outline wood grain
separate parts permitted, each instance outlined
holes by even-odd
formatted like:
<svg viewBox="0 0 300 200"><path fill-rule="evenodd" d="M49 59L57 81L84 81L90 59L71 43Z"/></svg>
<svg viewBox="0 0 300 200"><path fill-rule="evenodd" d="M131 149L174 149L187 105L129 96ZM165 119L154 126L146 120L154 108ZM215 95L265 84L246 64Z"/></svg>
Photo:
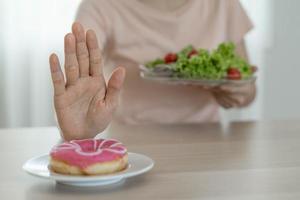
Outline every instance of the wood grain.
<svg viewBox="0 0 300 200"><path fill-rule="evenodd" d="M130 151L146 154L155 160L155 166L152 171L142 176L126 180L124 183L103 188L75 188L64 186L48 181L29 176L21 168L23 163L29 158L49 152L50 148L60 140L58 131L55 127L19 129L0 129L0 156L1 160L0 171L0 199L55 199L92 199L120 199L124 200L131 199L198 199L221 200L255 200L300 199L300 121L295 121L275 122L245 122L233 123L225 127L218 124L190 125L162 126L155 125L129 126L113 124L104 136L118 139L128 146Z"/></svg>

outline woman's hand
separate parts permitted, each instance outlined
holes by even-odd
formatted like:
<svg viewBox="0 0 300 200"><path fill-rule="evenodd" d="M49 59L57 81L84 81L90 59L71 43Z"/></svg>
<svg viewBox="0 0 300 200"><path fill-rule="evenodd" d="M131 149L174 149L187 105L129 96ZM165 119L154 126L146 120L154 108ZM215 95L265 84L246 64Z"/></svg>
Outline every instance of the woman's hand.
<svg viewBox="0 0 300 200"><path fill-rule="evenodd" d="M245 107L252 103L255 98L256 94L256 89L255 82L251 83L238 85L229 84L227 84L211 89L211 90L216 100L220 105L226 109L234 108L238 108Z"/></svg>
<svg viewBox="0 0 300 200"><path fill-rule="evenodd" d="M106 83L103 75L101 54L94 31L89 30L85 33L83 27L78 23L73 23L72 32L65 36L65 70L66 82L57 57L54 53L50 57L50 66L54 89L54 103L59 125L61 129L63 138L66 140L90 138L103 131L108 125L112 119L113 114L118 105L119 101L120 92L125 76L125 68L117 68L112 74L110 80Z"/></svg>
<svg viewBox="0 0 300 200"><path fill-rule="evenodd" d="M240 108L245 107L252 103L254 100L256 96L256 88L255 81L252 82L247 84L228 84L222 85L218 87L210 89L219 105L226 109L235 108ZM243 39L241 42L236 45L236 53L242 58L243 58L248 61L247 51L246 48L245 42ZM252 67L253 72L257 72L257 67L253 66Z"/></svg>

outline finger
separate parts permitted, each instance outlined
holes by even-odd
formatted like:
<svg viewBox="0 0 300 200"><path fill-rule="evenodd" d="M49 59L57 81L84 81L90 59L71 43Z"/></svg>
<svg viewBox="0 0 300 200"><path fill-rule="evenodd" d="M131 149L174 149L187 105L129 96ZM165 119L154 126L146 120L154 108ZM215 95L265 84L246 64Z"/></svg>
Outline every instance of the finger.
<svg viewBox="0 0 300 200"><path fill-rule="evenodd" d="M76 52L77 58L79 65L79 69L80 77L84 77L89 76L89 54L86 43L86 39L84 30L81 24L76 22L75 22L72 27L72 31L76 39Z"/></svg>
<svg viewBox="0 0 300 200"><path fill-rule="evenodd" d="M248 92L251 84L234 85L230 84L232 85L227 84L229 85L224 85L220 86L220 91L221 91L228 94L242 94L247 93L247 90Z"/></svg>
<svg viewBox="0 0 300 200"><path fill-rule="evenodd" d="M226 109L229 109L233 107L222 98L217 98L217 101L219 105Z"/></svg>
<svg viewBox="0 0 300 200"><path fill-rule="evenodd" d="M92 30L88 30L86 34L87 45L89 53L90 65L90 74L93 76L102 76L103 78L102 59L101 52L99 48L97 38L95 32Z"/></svg>
<svg viewBox="0 0 300 200"><path fill-rule="evenodd" d="M220 88L220 86L217 86L213 87L209 90L215 94L218 94L223 92Z"/></svg>
<svg viewBox="0 0 300 200"><path fill-rule="evenodd" d="M125 77L125 69L121 67L119 67L113 72L109 81L108 80L107 92L105 100L107 106L112 109L116 108L119 103L119 98L121 90Z"/></svg>
<svg viewBox="0 0 300 200"><path fill-rule="evenodd" d="M237 107L243 107L246 103L247 100L245 96L238 94L234 95L228 95L227 98L231 100L229 101L232 101L236 108Z"/></svg>
<svg viewBox="0 0 300 200"><path fill-rule="evenodd" d="M228 109L231 108L235 107L234 103L229 99L225 97L222 97L221 100L223 101L224 105L224 107Z"/></svg>
<svg viewBox="0 0 300 200"><path fill-rule="evenodd" d="M76 53L76 49L75 38L73 34L71 33L70 33L65 36L65 69L66 73L67 85L74 85L78 79L79 77L79 70L77 58Z"/></svg>
<svg viewBox="0 0 300 200"><path fill-rule="evenodd" d="M49 59L50 66L52 79L54 88L54 95L59 96L57 95L62 95L65 91L65 82L64 78L60 65L58 57L54 54L52 54Z"/></svg>
<svg viewBox="0 0 300 200"><path fill-rule="evenodd" d="M219 104L226 109L227 109L231 108L235 106L234 102L227 98L226 95L226 94L218 92L219 93L214 93L216 99Z"/></svg>
<svg viewBox="0 0 300 200"><path fill-rule="evenodd" d="M225 96L221 97L221 99L224 105L224 108L228 109L236 107L236 106L235 102Z"/></svg>

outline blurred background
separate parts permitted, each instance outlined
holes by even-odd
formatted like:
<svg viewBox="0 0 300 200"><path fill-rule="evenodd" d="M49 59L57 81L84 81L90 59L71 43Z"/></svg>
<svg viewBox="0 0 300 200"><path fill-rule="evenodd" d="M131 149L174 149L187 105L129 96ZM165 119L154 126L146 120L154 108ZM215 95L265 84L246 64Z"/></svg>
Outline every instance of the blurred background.
<svg viewBox="0 0 300 200"><path fill-rule="evenodd" d="M48 60L49 54L54 51L63 59L63 38L65 33L69 32L80 0L0 0L0 23L1 27L0 36L0 127L48 126L55 124L52 100L52 88L49 71ZM300 52L300 16L297 11L300 6L300 0L241 0L256 28L246 37L251 62L259 67L258 82L258 96L256 101L251 107L241 111L222 111L224 120L273 120L300 119L300 113L297 108L300 101L300 94L297 90L297 86L300 85L300 65L298 61Z"/></svg>

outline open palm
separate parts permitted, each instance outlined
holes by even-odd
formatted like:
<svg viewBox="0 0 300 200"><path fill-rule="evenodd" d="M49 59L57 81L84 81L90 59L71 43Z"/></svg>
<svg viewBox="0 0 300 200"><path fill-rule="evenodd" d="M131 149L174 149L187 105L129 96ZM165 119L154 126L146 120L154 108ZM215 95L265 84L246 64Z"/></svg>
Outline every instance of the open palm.
<svg viewBox="0 0 300 200"><path fill-rule="evenodd" d="M125 76L125 70L121 68L116 69L113 73L107 85L103 76L102 67L101 53L98 45L97 38L93 30L89 30L85 33L83 27L78 23L73 23L72 32L65 36L65 69L66 81L59 63L58 57L53 53L50 57L50 64L51 72L54 88L54 103L59 125L65 140L80 139L93 137L98 133L102 132L108 125L112 119L113 114L118 105L120 92Z"/></svg>

